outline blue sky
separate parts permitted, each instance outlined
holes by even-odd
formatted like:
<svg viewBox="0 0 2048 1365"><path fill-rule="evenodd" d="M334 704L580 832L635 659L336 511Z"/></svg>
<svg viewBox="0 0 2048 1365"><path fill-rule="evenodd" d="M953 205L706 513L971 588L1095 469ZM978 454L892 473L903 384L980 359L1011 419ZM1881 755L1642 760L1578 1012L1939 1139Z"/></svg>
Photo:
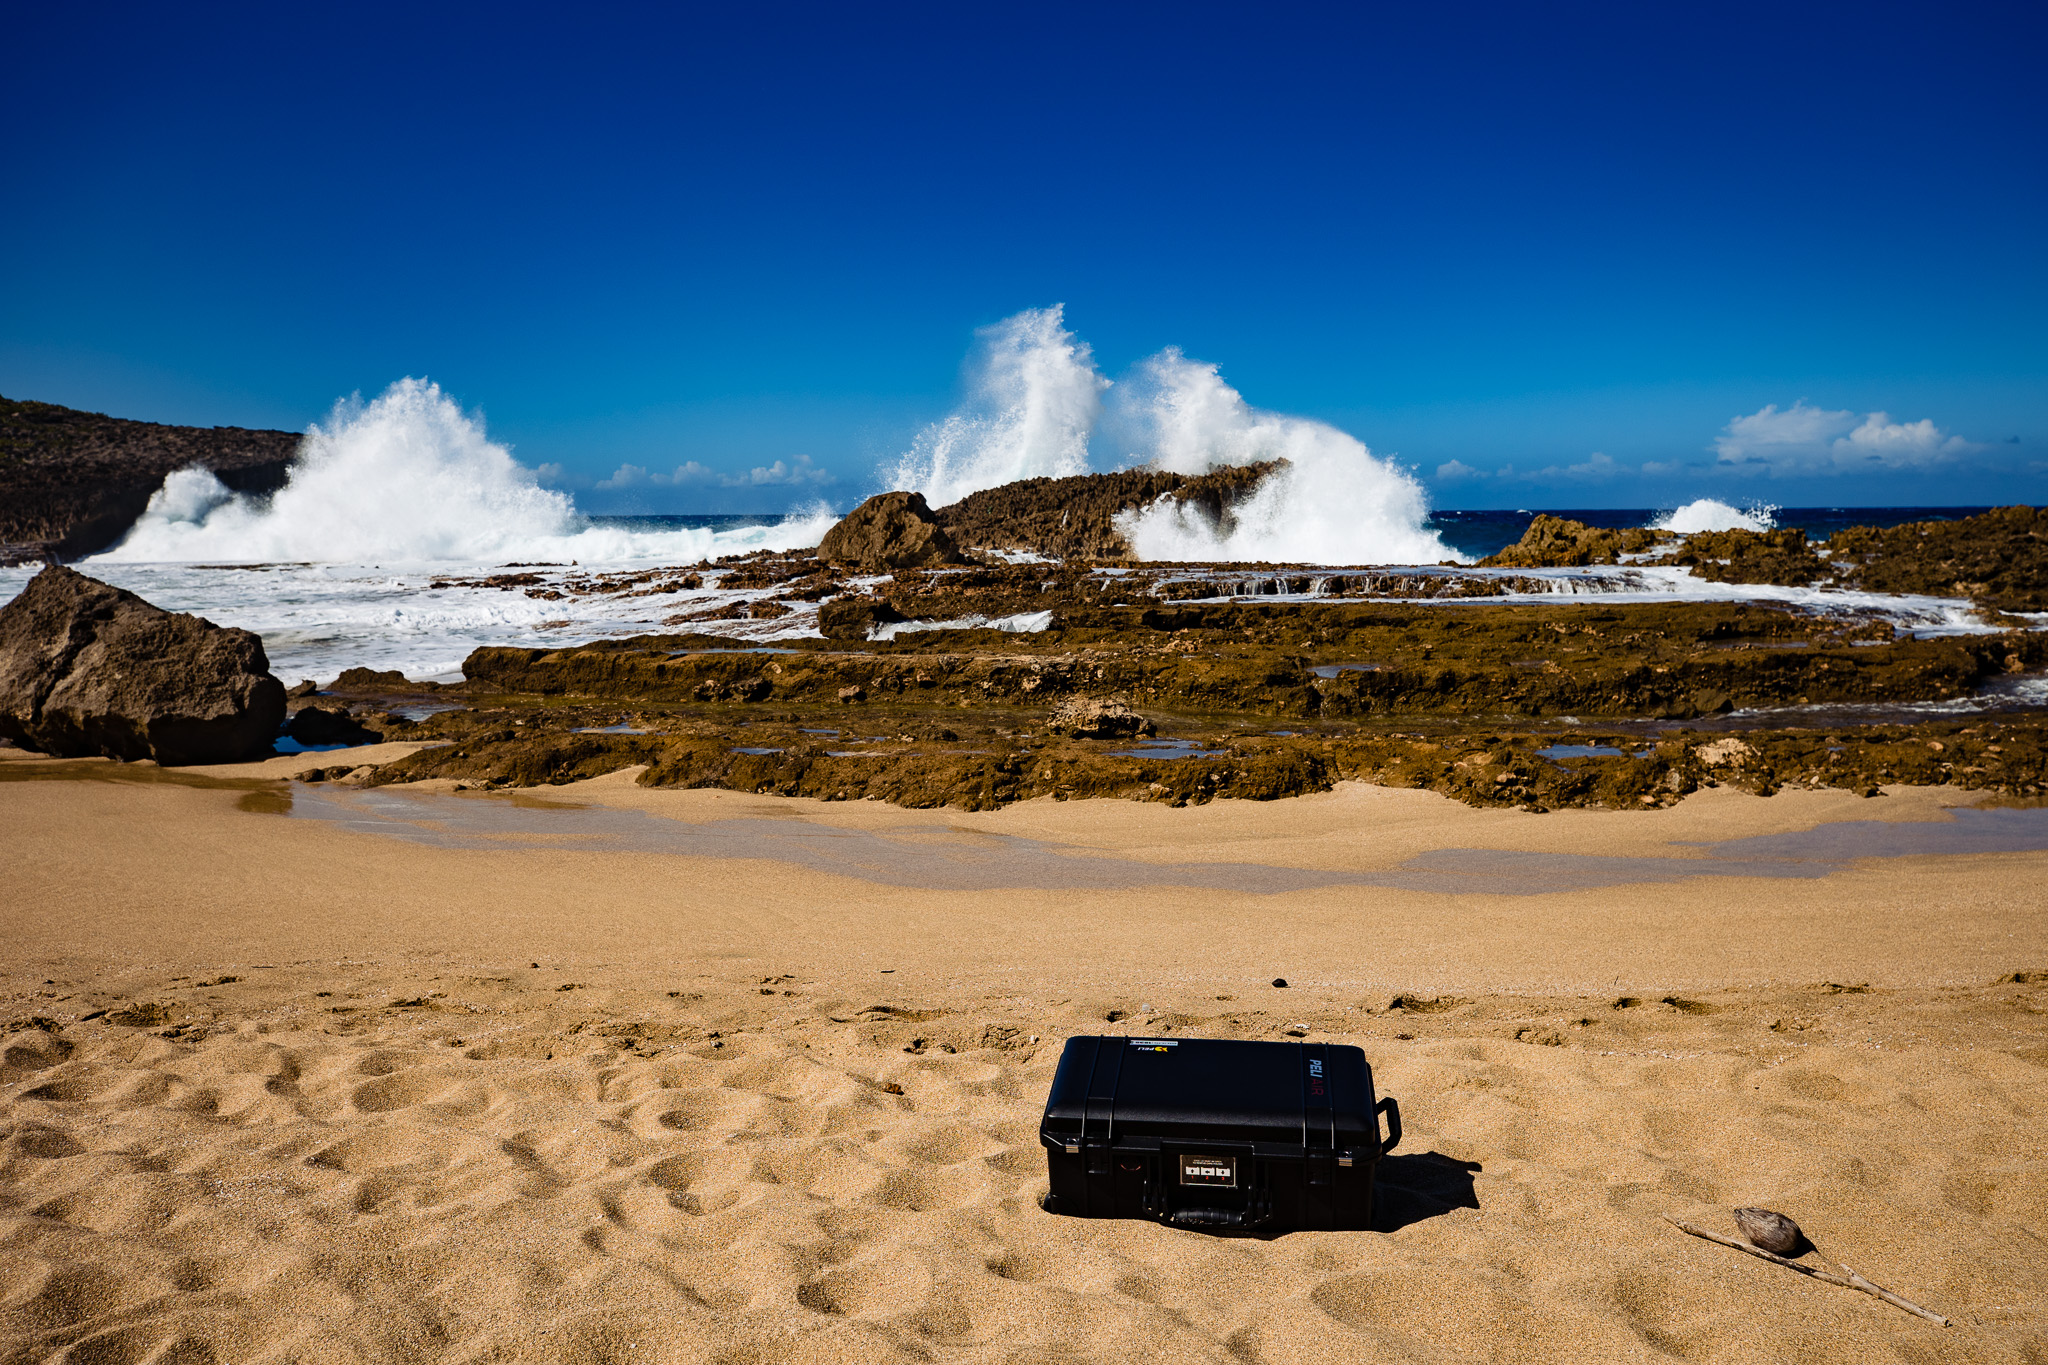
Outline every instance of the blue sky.
<svg viewBox="0 0 2048 1365"><path fill-rule="evenodd" d="M1848 505L2048 501L2048 22L2038 6L1030 6L234 9L39 7L13 16L0 133L10 177L0 227L0 391L158 421L304 427L342 395L429 375L596 510L774 510L820 492L844 505L956 402L976 329L1055 302L1111 380L1171 345L1214 365L1251 405L1332 422L1417 471L1439 506L1641 506L1705 496ZM611 492L595 488L626 464L684 475Z"/></svg>

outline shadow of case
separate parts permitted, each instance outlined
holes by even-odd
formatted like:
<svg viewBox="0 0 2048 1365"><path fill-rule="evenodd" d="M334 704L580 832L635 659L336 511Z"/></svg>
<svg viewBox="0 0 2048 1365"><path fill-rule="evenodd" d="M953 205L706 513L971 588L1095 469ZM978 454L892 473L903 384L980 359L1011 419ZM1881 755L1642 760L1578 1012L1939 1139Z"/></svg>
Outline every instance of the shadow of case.
<svg viewBox="0 0 2048 1365"><path fill-rule="evenodd" d="M1392 1097L1377 1100L1365 1054L1354 1045L1084 1036L1067 1040L1040 1125L1052 1189L1044 1207L1064 1216L1139 1218L1216 1231L1364 1230L1372 1226L1374 1168L1401 1138L1399 1110ZM1387 1116L1388 1137L1381 1139L1378 1116Z"/></svg>

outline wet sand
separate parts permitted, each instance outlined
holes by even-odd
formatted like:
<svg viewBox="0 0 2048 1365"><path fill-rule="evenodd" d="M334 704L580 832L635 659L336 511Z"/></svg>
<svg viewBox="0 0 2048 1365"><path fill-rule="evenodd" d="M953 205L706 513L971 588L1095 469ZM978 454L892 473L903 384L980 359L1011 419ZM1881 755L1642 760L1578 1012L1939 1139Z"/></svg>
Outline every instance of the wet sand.
<svg viewBox="0 0 2048 1365"><path fill-rule="evenodd" d="M594 834L490 826L451 846L306 815L312 788L287 812L244 768L137 783L72 765L64 780L0 781L0 1028L0 1353L17 1359L758 1361L2037 1360L2048 1357L2048 980L2000 980L2048 968L2048 852L1926 854L1827 862L1813 876L1713 876L1516 895L1372 884L1391 868L1463 851L1591 858L1704 858L1718 844L1878 820L1921 829L1967 797L1925 787L1888 794L1703 792L1663 812L1480 812L1428 793L1347 786L1323 797L1187 808L1044 800L977 815L639 788L620 776L517 798L581 806ZM1408 1119L1402 1148L1383 1166L1381 1230L1249 1240L1045 1214L1036 1122L1061 1039L1087 1031L1282 1038L1358 1042ZM1726 1230L1738 1203L1780 1207L1861 1272L1955 1319L1949 1329L1674 1232L1664 1212ZM1028 845L1028 858L1113 868L1112 884L945 886L931 870L995 864ZM712 856L602 846L610 813L723 841ZM1286 871L1282 890L1184 883L1199 866ZM855 849L876 868L774 856L772 837ZM516 799L444 793L463 812Z"/></svg>

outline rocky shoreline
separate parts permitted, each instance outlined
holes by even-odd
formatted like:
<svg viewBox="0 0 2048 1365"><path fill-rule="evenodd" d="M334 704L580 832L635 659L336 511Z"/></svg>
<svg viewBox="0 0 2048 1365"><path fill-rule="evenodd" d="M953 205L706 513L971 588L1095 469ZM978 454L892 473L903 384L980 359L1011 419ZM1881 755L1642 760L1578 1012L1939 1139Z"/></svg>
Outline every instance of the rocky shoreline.
<svg viewBox="0 0 2048 1365"><path fill-rule="evenodd" d="M430 746L374 769L338 762L317 776L373 785L441 778L480 788L555 785L640 765L640 783L982 810L1036 797L1106 796L1176 804L1287 797L1353 781L1436 790L1478 806L1649 808L1723 783L1766 795L1790 784L1877 794L1887 783L1946 784L2030 803L2048 793L2048 714L1978 697L2048 666L2048 635L2024 630L1917 640L1882 622L1839 619L1760 605L1169 602L1086 577L1024 580L1040 569L909 569L838 600L897 621L928 621L1037 605L1049 617L1041 630L925 629L889 638L786 639L762 646L720 635L677 633L551 649L482 648L467 659L463 684L441 687L355 671L326 690L384 736ZM823 571L805 557L757 558L737 566L768 595L819 593ZM1093 733L1062 719L1084 707L1127 709L1134 724ZM426 695L458 707L414 723L387 707Z"/></svg>
<svg viewBox="0 0 2048 1365"><path fill-rule="evenodd" d="M1113 797L1180 804L1293 796L1351 781L1436 790L1477 806L1653 808L1716 784L1767 794L1790 785L1876 793L1889 784L1945 784L2021 803L2048 798L2048 633L2015 612L2048 600L2047 518L2017 507L1958 522L1844 531L1817 547L1796 533L1608 531L1546 516L1488 565L1338 570L1282 565L1181 565L1105 560L1120 512L1172 495L1223 519L1271 467L1193 480L1145 471L1011 485L935 510L914 494L885 494L854 510L815 551L769 552L628 572L514 566L481 578L436 578L425 591L490 589L542 598L675 598L664 632L550 647L476 648L452 687L358 669L291 689L282 735L337 755L314 778L375 785L434 779L487 788L559 785L635 766L641 783L983 810L1037 797ZM1976 601L1977 621L1918 635L1868 596L1821 611L1765 601L1601 601L1596 589L1634 564L1718 581L1850 587ZM47 741L34 660L19 661L18 742ZM383 739L423 746L379 765L349 761L347 749ZM92 743L63 752L168 757ZM70 575L67 591L85 602L91 581Z"/></svg>

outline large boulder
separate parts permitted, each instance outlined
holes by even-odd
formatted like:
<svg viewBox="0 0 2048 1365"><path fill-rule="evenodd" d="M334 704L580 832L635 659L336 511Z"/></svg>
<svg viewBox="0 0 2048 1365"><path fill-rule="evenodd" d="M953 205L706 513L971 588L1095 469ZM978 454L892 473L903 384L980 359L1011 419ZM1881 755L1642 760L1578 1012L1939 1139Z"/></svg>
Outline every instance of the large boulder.
<svg viewBox="0 0 2048 1365"><path fill-rule="evenodd" d="M167 765L235 761L268 752L286 711L285 686L270 674L261 639L246 630L219 627L195 615L167 612L128 592L54 564L40 572L13 601L0 608L0 735L26 748L61 756L103 755L127 760L152 759Z"/></svg>
<svg viewBox="0 0 2048 1365"><path fill-rule="evenodd" d="M817 550L818 557L825 562L861 570L913 568L961 561L961 557L951 537L938 522L921 493L897 491L876 495L863 502L826 533Z"/></svg>

